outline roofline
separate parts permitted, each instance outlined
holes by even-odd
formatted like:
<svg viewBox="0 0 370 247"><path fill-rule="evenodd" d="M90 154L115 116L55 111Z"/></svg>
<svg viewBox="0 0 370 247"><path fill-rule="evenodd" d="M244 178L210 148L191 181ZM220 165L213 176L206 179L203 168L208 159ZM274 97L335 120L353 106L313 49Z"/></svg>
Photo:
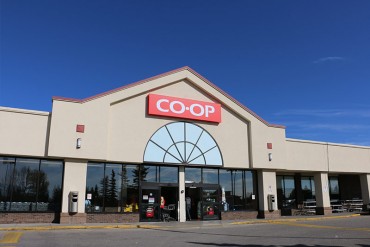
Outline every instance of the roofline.
<svg viewBox="0 0 370 247"><path fill-rule="evenodd" d="M366 149L370 149L370 146L366 146L350 144L339 143L327 142L318 141L308 140L298 139L290 138L286 138L286 141L295 142L305 143L314 144L326 145L333 146L346 147L359 148Z"/></svg>
<svg viewBox="0 0 370 247"><path fill-rule="evenodd" d="M125 85L121 87L104 92L93 96L82 99L68 98L67 97L53 96L52 99L55 100L65 101L77 103L83 103L102 97L106 96L113 93L127 89L144 83L150 81L154 80L173 74L186 70L192 71L189 67L186 66L164 73L145 79L132 83Z"/></svg>
<svg viewBox="0 0 370 247"><path fill-rule="evenodd" d="M259 116L253 111L241 103L233 97L227 93L210 81L195 71L190 68L188 68L190 72L191 72L202 80L204 81L216 90L236 104L246 111L259 120L269 127L281 128L285 129L286 127L282 125L275 124L271 124L269 123L261 117Z"/></svg>
<svg viewBox="0 0 370 247"><path fill-rule="evenodd" d="M33 115L48 116L50 115L50 112L40 111L31 110L25 109L16 108L4 107L0 107L0 111L7 112L20 113Z"/></svg>
<svg viewBox="0 0 370 247"><path fill-rule="evenodd" d="M265 120L259 116L253 111L248 108L227 93L221 89L204 77L189 67L185 66L180 68L164 73L142 80L133 83L105 92L86 98L82 99L68 98L67 97L53 96L52 99L53 100L63 101L77 103L83 103L102 97L109 95L113 93L133 87L147 82L180 72L186 70L193 74L205 82L210 86L246 111L263 123L269 127L280 128L286 129L286 127L282 125L272 124L269 123Z"/></svg>

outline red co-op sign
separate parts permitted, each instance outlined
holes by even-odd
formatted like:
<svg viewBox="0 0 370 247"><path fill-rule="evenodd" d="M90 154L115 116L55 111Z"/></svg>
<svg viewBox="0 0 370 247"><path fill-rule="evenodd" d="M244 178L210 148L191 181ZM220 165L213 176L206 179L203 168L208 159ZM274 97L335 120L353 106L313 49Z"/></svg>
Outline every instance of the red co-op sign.
<svg viewBox="0 0 370 247"><path fill-rule="evenodd" d="M199 101L195 100L179 98L160 95L154 94L149 94L148 99L148 114L151 115L163 116L203 121L221 123L221 105L216 103Z"/></svg>

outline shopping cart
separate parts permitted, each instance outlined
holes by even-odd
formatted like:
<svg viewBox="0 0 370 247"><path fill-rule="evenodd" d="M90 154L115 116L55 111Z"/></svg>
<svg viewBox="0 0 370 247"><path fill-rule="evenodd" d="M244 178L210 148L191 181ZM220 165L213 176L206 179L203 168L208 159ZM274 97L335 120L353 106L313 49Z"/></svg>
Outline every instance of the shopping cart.
<svg viewBox="0 0 370 247"><path fill-rule="evenodd" d="M176 208L176 205L174 204L168 204L170 205L166 206L162 209L162 221L165 222L169 222L171 220L175 221L175 218L171 217L171 212L174 212Z"/></svg>

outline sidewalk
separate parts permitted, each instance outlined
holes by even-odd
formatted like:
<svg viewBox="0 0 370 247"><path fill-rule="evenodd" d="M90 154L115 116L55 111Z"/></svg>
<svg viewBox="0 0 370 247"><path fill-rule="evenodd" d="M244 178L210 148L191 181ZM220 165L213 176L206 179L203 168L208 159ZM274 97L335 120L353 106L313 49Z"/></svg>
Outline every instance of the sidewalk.
<svg viewBox="0 0 370 247"><path fill-rule="evenodd" d="M57 224L53 223L27 224L0 224L0 231L36 231L57 230L80 229L131 229L140 228L144 229L167 228L200 228L219 227L223 227L232 225L255 224L269 223L285 221L314 221L353 217L360 216L360 214L335 214L328 216L317 215L311 216L285 216L275 219L259 219L237 220L227 220L205 221L195 221L179 222L175 221L167 222L148 222L126 223L97 223L75 224Z"/></svg>

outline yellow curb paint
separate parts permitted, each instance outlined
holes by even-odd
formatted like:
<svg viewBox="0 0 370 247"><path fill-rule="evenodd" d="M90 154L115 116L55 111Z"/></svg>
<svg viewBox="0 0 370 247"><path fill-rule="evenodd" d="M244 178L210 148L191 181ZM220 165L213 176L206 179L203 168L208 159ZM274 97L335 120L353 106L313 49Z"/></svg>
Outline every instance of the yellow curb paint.
<svg viewBox="0 0 370 247"><path fill-rule="evenodd" d="M40 227L34 226L36 227L18 227L4 228L0 228L0 231L37 231L56 230L64 230L85 229L132 229L139 228L148 229L161 228L161 226L143 225L111 225L91 226L85 226L81 225L83 226L56 226Z"/></svg>
<svg viewBox="0 0 370 247"><path fill-rule="evenodd" d="M48 230L52 230L52 228L48 227L13 227L9 228L0 228L0 231L34 231L38 230L36 231Z"/></svg>
<svg viewBox="0 0 370 247"><path fill-rule="evenodd" d="M329 220L334 219L347 218L360 216L360 214L351 214L353 215L335 216L320 217L308 218L301 218L287 219L283 219L265 220L257 220L251 221L237 222L229 223L233 225L250 224L266 223L283 222L290 222L309 221L314 221Z"/></svg>
<svg viewBox="0 0 370 247"><path fill-rule="evenodd" d="M351 228L345 227L329 226L325 226L309 224L303 224L287 222L275 222L272 224L286 225L300 227L314 228L323 229L331 229L338 230L355 231L363 231L370 232L370 228Z"/></svg>
<svg viewBox="0 0 370 247"><path fill-rule="evenodd" d="M23 234L22 232L9 232L11 233L6 233L2 239L0 240L0 244L14 244L18 243L18 242L20 238Z"/></svg>

